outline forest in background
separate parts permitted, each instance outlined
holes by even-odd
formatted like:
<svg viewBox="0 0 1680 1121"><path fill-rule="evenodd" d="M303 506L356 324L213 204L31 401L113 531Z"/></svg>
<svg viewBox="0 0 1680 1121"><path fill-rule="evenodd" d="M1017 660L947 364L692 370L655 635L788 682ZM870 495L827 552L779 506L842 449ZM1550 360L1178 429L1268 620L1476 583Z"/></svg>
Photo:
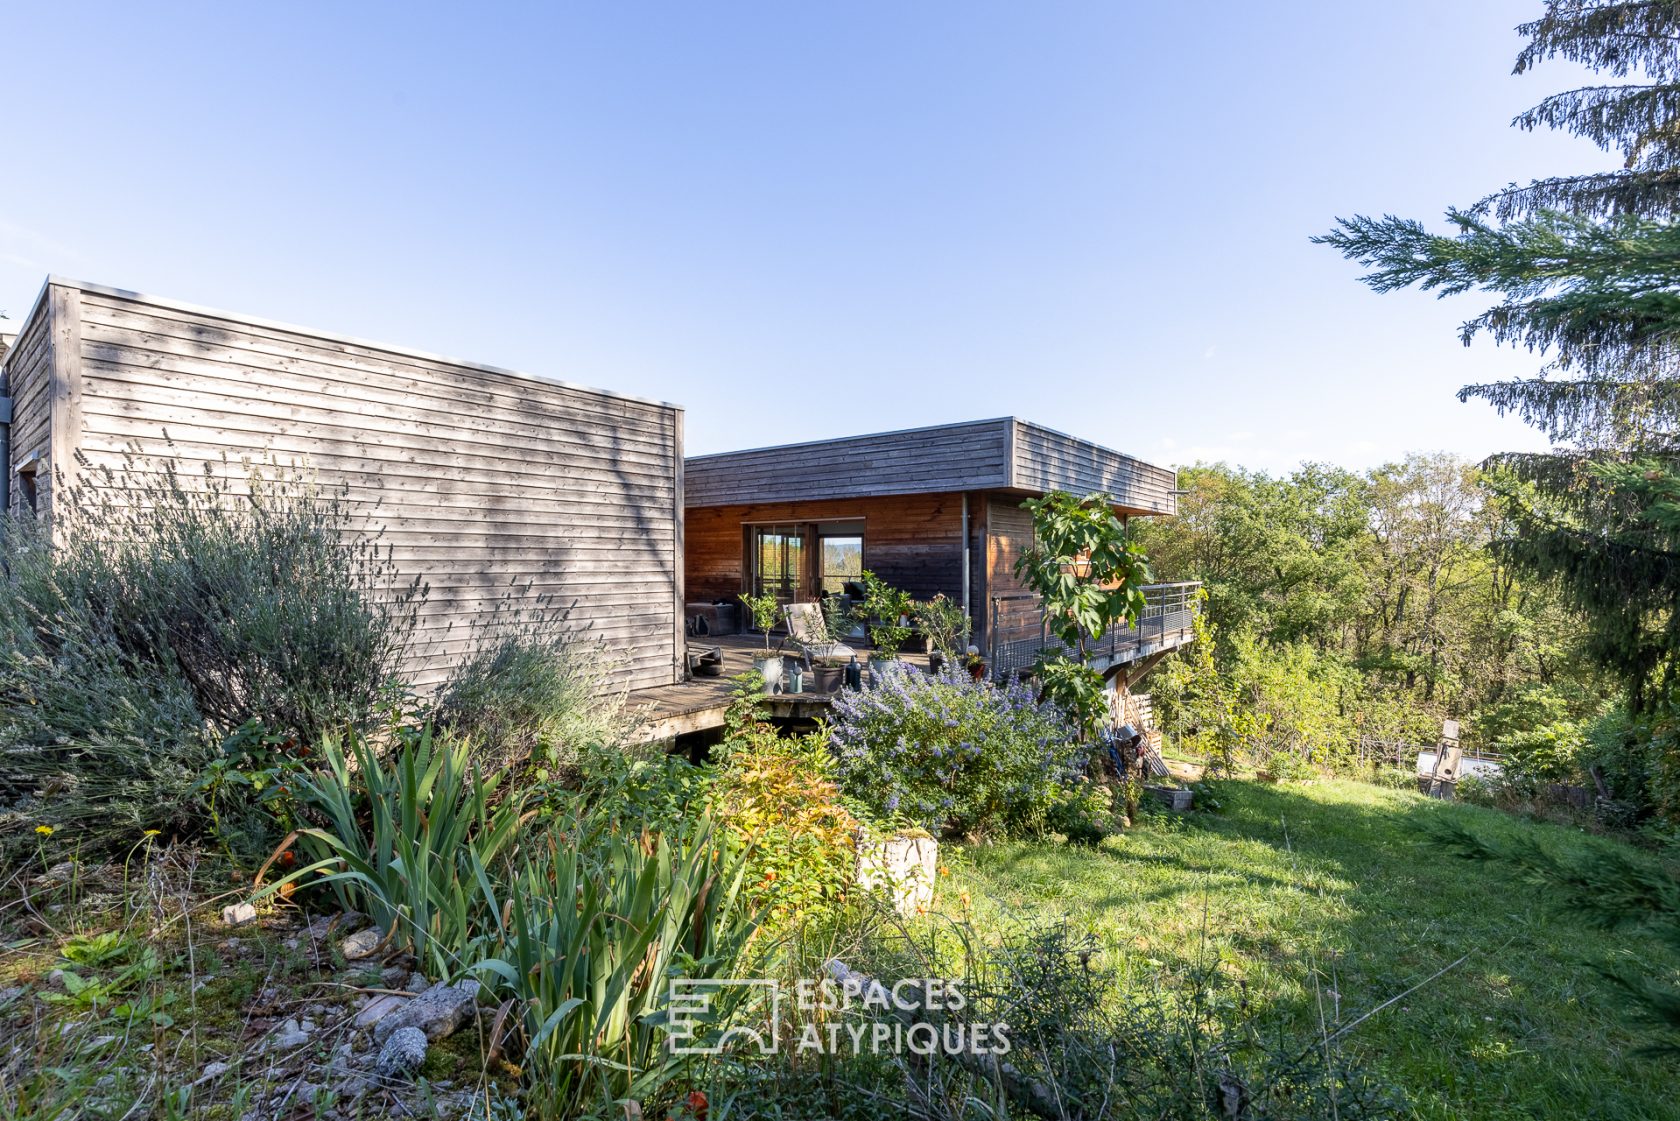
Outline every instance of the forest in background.
<svg viewBox="0 0 1680 1121"><path fill-rule="evenodd" d="M1499 545L1515 531L1509 501L1481 467L1446 454L1418 454L1364 473L1309 463L1282 477L1220 464L1181 469L1178 517L1134 522L1133 538L1149 555L1154 580L1203 580L1203 641L1171 659L1149 681L1163 727L1190 749L1252 763L1284 776L1320 766L1347 770L1439 739L1445 719L1459 720L1465 747L1508 755L1518 785L1534 795L1542 785L1604 782L1616 800L1652 808L1661 800L1651 788L1651 760L1629 750L1626 694L1587 652L1584 617L1551 581L1524 573L1502 558Z"/></svg>

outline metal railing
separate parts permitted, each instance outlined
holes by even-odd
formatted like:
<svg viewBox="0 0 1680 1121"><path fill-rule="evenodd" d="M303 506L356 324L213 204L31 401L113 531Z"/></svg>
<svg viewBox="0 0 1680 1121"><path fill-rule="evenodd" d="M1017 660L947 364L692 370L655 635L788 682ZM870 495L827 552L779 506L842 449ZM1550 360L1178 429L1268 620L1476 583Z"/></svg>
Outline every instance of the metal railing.
<svg viewBox="0 0 1680 1121"><path fill-rule="evenodd" d="M1112 629L1098 641L1088 641L1085 648L1092 659L1110 665L1137 660L1190 641L1200 582L1180 582L1143 586L1145 606L1136 626ZM1063 644L1048 632L1038 596L1031 594L991 596L987 644L987 662L995 678L1004 679L1033 665L1042 649L1061 648Z"/></svg>

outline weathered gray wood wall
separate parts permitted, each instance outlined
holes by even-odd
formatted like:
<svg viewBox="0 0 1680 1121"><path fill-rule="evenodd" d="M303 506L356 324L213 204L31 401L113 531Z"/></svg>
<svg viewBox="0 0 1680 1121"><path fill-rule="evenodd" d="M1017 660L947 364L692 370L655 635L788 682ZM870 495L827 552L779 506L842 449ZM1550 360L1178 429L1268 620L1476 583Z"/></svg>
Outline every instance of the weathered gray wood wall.
<svg viewBox="0 0 1680 1121"><path fill-rule="evenodd" d="M1175 472L1014 417L1005 418L694 457L686 463L687 503L691 507L990 490L1042 493L1059 489L1080 494L1108 490L1130 514L1175 514Z"/></svg>
<svg viewBox="0 0 1680 1121"><path fill-rule="evenodd" d="M147 454L169 454L188 467L268 454L282 463L306 462L326 485L344 487L366 530L380 531L400 569L430 584L412 676L421 687L436 683L472 645L474 621L486 621L514 583L574 606L572 620L608 645L621 664L620 679L635 688L675 681L682 659L681 409L652 402L88 285L49 281L50 334L78 359L61 367L50 452L62 464L78 449L93 466L118 466L136 441ZM20 346L6 368L19 385L41 376ZM41 328L33 318L23 335Z"/></svg>
<svg viewBox="0 0 1680 1121"><path fill-rule="evenodd" d="M1005 485L1006 436L1002 421L981 421L694 457L687 464L687 501L689 506L735 505L759 502L952 492Z"/></svg>
<svg viewBox="0 0 1680 1121"><path fill-rule="evenodd" d="M44 502L50 494L52 347L49 316L45 306L48 293L43 292L43 298L25 323L5 357L5 395L12 399L13 416L10 434L11 463L6 465L10 509L25 508L24 481L12 469L18 464L32 463L40 467L34 478L38 490L37 499Z"/></svg>
<svg viewBox="0 0 1680 1121"><path fill-rule="evenodd" d="M1176 472L1131 457L1103 446L1071 437L1028 421L1014 421L1013 460L1013 488L1038 493L1060 490L1081 494L1103 491L1115 495L1123 506L1143 513L1176 514Z"/></svg>

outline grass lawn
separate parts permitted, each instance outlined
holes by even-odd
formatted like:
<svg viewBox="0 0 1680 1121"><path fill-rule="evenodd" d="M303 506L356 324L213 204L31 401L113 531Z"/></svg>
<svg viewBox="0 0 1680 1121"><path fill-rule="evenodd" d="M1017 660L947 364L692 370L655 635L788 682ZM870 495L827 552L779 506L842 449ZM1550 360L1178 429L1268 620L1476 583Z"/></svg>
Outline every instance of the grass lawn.
<svg viewBox="0 0 1680 1121"><path fill-rule="evenodd" d="M1094 933L1130 986L1169 983L1198 959L1217 954L1222 974L1242 981L1267 1023L1287 1022L1303 1033L1316 1031L1321 1010L1333 1031L1466 954L1465 962L1362 1024L1347 1037L1349 1047L1409 1094L1421 1118L1680 1118L1671 1064L1630 1057L1641 1036L1626 1023L1614 989L1587 963L1623 959L1665 969L1675 963L1642 937L1598 932L1545 908L1543 890L1492 866L1437 854L1419 832L1430 815L1452 814L1480 828L1510 831L1556 847L1611 843L1575 831L1351 781L1278 786L1241 782L1215 784L1220 809L1177 818L1152 814L1143 826L1096 849L1024 843L971 847L954 858L945 904L965 890L982 927L1062 915Z"/></svg>

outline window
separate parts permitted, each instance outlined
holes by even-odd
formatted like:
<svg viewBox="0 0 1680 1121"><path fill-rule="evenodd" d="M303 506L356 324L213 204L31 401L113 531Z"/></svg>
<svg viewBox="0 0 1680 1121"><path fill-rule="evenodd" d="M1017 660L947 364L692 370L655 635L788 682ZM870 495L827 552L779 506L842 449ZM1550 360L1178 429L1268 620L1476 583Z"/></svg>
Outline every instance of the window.
<svg viewBox="0 0 1680 1121"><path fill-rule="evenodd" d="M812 601L823 595L844 593L846 584L857 581L863 569L863 521L858 520L780 525L748 525L746 534L748 587L753 594L771 594L781 603Z"/></svg>
<svg viewBox="0 0 1680 1121"><path fill-rule="evenodd" d="M780 603L796 602L804 585L805 554L805 536L802 527L794 526L755 527L753 534L753 593L774 595Z"/></svg>
<svg viewBox="0 0 1680 1121"><path fill-rule="evenodd" d="M844 594L846 583L858 581L863 569L862 559L863 539L860 531L842 532L824 532L819 535L820 559L819 586L822 594Z"/></svg>

